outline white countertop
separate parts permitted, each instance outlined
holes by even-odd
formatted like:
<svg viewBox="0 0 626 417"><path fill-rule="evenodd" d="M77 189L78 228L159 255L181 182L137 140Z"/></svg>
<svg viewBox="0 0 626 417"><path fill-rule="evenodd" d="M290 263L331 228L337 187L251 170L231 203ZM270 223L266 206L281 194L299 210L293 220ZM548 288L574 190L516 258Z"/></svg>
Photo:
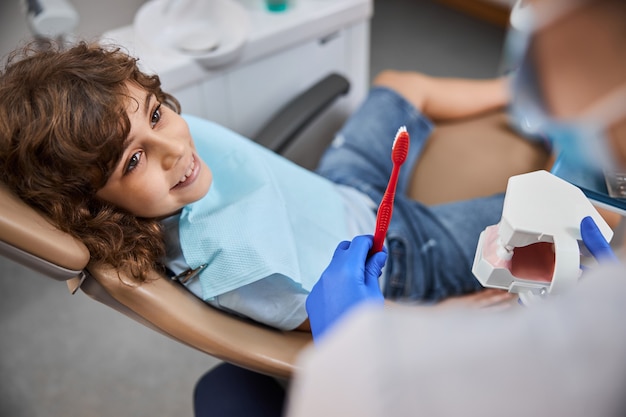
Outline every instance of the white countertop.
<svg viewBox="0 0 626 417"><path fill-rule="evenodd" d="M292 0L287 10L283 12L270 12L265 9L262 2L258 0L233 0L238 2L248 11L251 25L248 38L239 56L226 67L253 61L267 55L313 39L325 37L343 28L370 18L373 13L373 0ZM131 25L105 32L102 37L103 41L122 45L128 49L130 53L140 58L140 64L144 70L157 73L171 88L183 87L208 77L213 73L224 72L219 68L205 68L188 55L178 52L166 54L140 44Z"/></svg>

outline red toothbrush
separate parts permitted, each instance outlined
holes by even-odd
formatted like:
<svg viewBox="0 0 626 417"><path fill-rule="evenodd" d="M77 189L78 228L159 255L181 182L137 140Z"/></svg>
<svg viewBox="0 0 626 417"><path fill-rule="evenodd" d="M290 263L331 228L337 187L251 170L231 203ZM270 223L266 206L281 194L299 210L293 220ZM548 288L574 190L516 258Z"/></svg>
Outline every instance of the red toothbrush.
<svg viewBox="0 0 626 417"><path fill-rule="evenodd" d="M368 254L371 255L382 250L384 241L392 216L395 193L400 167L405 161L409 150L410 138L406 127L402 126L398 130L392 146L391 158L393 163L393 167L389 181L386 189L378 209L376 223L373 246Z"/></svg>

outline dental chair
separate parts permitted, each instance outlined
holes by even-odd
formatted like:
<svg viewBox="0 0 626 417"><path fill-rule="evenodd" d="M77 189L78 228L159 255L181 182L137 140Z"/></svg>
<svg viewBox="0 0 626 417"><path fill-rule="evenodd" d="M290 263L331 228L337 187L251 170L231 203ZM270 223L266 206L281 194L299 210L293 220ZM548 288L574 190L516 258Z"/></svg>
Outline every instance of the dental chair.
<svg viewBox="0 0 626 417"><path fill-rule="evenodd" d="M278 331L250 321L246 321L213 308L187 291L183 286L166 278L155 271L150 272L152 280L139 286L124 284L131 281L117 270L90 262L89 252L81 242L58 230L40 214L22 202L0 184L0 254L57 281L65 281L72 295L79 290L96 300L164 335L219 359L275 377L287 378L293 373L296 356L311 340L310 333L295 331ZM418 180L411 184L411 196L428 203L434 203L504 191L509 176L545 167L547 156L542 150L517 137L509 131L502 113L493 114L437 127L434 138L429 143L418 166ZM256 140L271 149L287 155L303 166L312 167L332 137L327 138L313 145L300 143L298 137L306 126L349 90L348 80L333 73L310 88L284 107L257 136Z"/></svg>

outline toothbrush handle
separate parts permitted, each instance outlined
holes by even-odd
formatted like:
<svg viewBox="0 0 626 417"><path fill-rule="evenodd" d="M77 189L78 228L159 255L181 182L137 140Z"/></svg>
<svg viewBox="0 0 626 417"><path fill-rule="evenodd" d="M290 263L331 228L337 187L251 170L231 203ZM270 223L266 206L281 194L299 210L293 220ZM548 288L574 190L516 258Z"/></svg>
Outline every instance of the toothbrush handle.
<svg viewBox="0 0 626 417"><path fill-rule="evenodd" d="M372 249L370 249L369 256L382 250L387 231L389 226L392 215L397 181L399 169L398 165L394 165L389 182L378 209Z"/></svg>
<svg viewBox="0 0 626 417"><path fill-rule="evenodd" d="M373 245L369 253L371 255L381 251L383 247L384 241L389 224L393 209L393 201L387 201L392 199L390 198L388 199L383 199L379 207L378 212L374 237L373 241Z"/></svg>

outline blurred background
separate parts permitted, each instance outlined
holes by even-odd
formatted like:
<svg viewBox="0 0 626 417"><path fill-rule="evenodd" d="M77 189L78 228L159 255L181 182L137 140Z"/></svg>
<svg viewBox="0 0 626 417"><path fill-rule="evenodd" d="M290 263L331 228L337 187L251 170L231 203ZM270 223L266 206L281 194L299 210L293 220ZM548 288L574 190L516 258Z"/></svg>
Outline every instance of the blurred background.
<svg viewBox="0 0 626 417"><path fill-rule="evenodd" d="M65 284L48 279L0 257L0 380L0 416L22 417L115 416L192 416L192 391L197 378L217 363L215 359L172 341L79 293L70 295ZM507 0L375 0L370 29L370 51L369 80L385 68L422 71L430 75L481 78L497 76L509 4ZM95 39L104 32L131 24L135 13L144 2L140 0L71 0L81 18L75 33L82 38ZM0 5L0 53L2 57L31 38L21 0L1 0Z"/></svg>

